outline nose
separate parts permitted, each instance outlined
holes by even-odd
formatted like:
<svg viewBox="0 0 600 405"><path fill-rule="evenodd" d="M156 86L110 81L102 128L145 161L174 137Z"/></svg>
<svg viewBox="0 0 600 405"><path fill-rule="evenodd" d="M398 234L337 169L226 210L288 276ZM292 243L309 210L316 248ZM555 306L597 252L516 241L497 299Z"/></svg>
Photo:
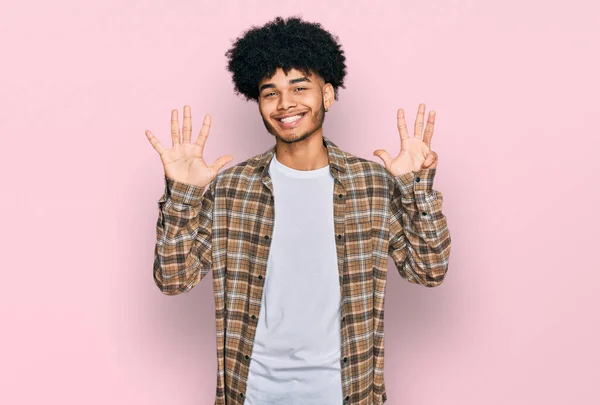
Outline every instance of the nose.
<svg viewBox="0 0 600 405"><path fill-rule="evenodd" d="M279 99L277 108L279 109L277 110L286 110L296 105L296 104L291 95L286 92L281 92Z"/></svg>

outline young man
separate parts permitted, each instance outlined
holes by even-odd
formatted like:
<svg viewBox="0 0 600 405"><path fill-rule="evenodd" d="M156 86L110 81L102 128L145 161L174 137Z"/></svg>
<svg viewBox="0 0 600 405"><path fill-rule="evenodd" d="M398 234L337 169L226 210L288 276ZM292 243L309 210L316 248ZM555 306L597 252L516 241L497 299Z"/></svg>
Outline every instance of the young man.
<svg viewBox="0 0 600 405"><path fill-rule="evenodd" d="M386 166L344 152L323 134L324 113L332 107L345 77L345 59L340 44L318 24L305 22L299 18L277 19L261 27L248 30L227 53L236 93L256 102L267 131L275 137L275 147L221 172L232 156L222 156L209 166L202 158L211 122L207 114L196 143L191 140L191 110L184 106L183 137L181 142L177 110L172 111L172 149L165 150L149 130L147 137L160 156L165 170L166 193L160 198L153 279L164 294L173 295L189 291L212 270L216 312L218 363L216 405L326 405L341 404L374 405L385 403L383 314L388 255L392 257L402 278L431 288L442 283L448 267L451 239L442 210L442 194L432 189L438 155L430 149L435 116L430 112L423 137L424 105L419 106L414 137L409 137L402 109L397 110L401 149L394 160L384 149L373 152Z"/></svg>

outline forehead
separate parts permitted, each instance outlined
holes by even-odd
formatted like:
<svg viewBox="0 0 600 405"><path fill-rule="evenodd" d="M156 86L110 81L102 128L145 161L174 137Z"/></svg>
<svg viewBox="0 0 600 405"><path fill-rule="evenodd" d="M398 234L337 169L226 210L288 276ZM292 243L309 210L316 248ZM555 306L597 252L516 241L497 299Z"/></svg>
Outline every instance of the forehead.
<svg viewBox="0 0 600 405"><path fill-rule="evenodd" d="M259 87L265 84L273 84L279 87L282 87L288 85L290 80L305 77L309 79L313 83L319 83L321 79L314 71L308 70L310 74L308 77L303 71L293 68L290 69L286 75L282 68L278 68L273 76L265 78L259 83Z"/></svg>

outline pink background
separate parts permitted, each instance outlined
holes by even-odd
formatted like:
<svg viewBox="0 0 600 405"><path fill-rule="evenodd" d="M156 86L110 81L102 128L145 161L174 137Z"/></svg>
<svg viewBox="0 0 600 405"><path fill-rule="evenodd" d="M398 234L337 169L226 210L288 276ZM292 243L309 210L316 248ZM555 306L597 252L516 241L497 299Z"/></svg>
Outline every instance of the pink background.
<svg viewBox="0 0 600 405"><path fill-rule="evenodd" d="M235 38L252 25L261 25L277 16L301 15L339 36L348 58L347 86L325 120L324 134L348 152L379 162L371 153L378 148L399 152L396 109L403 106L411 133L419 102L438 112L432 147L440 156L435 188L443 193L453 244L448 277L441 287L429 290L402 280L390 259L386 305L385 375L390 405L477 404L599 404L598 285L600 281L598 120L599 112L598 5L593 1L362 1L93 1L4 1L0 15L1 74L0 87L2 262L0 390L3 404L213 404L216 385L216 354L214 308L210 276L185 296L162 296L151 278L158 200L164 188L161 161L143 134L149 128L168 147L171 109L192 105L194 140L205 112L213 115L213 125L205 156L211 162L222 154L232 154L236 164L271 147L275 141L265 130L256 105L234 95L224 54Z"/></svg>

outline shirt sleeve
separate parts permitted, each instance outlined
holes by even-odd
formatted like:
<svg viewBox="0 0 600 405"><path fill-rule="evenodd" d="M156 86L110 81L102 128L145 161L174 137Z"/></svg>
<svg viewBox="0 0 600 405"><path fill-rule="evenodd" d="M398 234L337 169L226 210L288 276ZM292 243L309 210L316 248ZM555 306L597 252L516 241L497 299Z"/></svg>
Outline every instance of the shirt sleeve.
<svg viewBox="0 0 600 405"><path fill-rule="evenodd" d="M437 169L423 169L417 172L411 172L396 176L389 175L392 179L393 189L390 205L391 212L389 253L392 257L401 276L408 281L430 287L435 287L442 283L448 268L451 245L451 239L446 219L442 211L443 198L442 193L433 189L433 181Z"/></svg>
<svg viewBox="0 0 600 405"><path fill-rule="evenodd" d="M154 280L159 289L166 295L174 295L187 292L204 278L212 266L211 247L213 205L214 201L214 179L209 185L208 189L203 193L206 187L200 187L176 181L165 175L165 191L158 201L159 214L156 229L156 243L153 270Z"/></svg>

